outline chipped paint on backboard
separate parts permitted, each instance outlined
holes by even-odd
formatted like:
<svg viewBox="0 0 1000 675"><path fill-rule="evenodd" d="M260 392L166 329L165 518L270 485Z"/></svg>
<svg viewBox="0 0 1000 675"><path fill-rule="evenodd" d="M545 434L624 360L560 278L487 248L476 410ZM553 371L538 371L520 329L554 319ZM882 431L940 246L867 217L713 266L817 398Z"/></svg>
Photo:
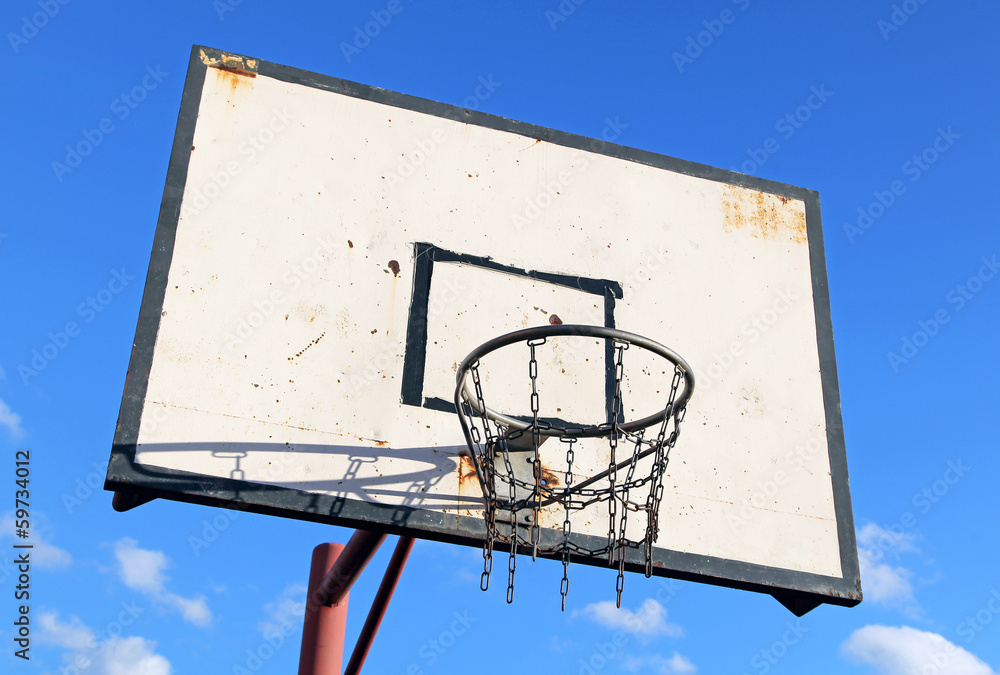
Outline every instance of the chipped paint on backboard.
<svg viewBox="0 0 1000 675"><path fill-rule="evenodd" d="M258 66L258 60L251 58L210 49L204 48L200 50L200 58L207 66L244 75L250 77L256 77Z"/></svg>

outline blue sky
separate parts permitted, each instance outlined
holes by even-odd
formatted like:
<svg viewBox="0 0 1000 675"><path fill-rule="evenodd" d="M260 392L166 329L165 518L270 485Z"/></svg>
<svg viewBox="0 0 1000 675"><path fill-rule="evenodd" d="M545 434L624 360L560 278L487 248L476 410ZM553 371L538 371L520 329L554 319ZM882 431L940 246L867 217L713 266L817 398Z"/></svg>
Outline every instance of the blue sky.
<svg viewBox="0 0 1000 675"><path fill-rule="evenodd" d="M1000 673L1000 589L996 483L1000 463L995 427L1000 369L994 352L1000 313L1000 236L986 173L999 156L996 24L1000 10L990 2L922 0L817 4L731 0L692 3L580 2L453 3L400 0L390 21L365 43L355 36L389 0L329 3L210 0L156 4L14 0L1 11L5 156L0 219L0 443L7 468L0 511L0 614L8 637L16 609L12 561L15 451L30 448L33 543L31 662L15 659L9 636L0 657L4 672L167 673L295 672L310 550L323 541L347 541L348 530L161 501L119 515L102 489L191 46L200 44L452 104L465 105L483 77L498 84L475 105L490 113L596 138L614 124L621 144L820 191L847 449L866 600L854 609L824 606L797 620L770 597L686 583L630 577L622 613L609 611L613 575L577 566L572 608L561 614L552 596L562 568L542 561L519 574L516 604L478 590L479 551L418 541L365 669L373 673L503 673L532 662L549 671L619 673L953 673L982 675ZM348 641L357 633L392 547L386 546L354 589ZM68 159L66 147L86 139L95 146L87 157Z"/></svg>

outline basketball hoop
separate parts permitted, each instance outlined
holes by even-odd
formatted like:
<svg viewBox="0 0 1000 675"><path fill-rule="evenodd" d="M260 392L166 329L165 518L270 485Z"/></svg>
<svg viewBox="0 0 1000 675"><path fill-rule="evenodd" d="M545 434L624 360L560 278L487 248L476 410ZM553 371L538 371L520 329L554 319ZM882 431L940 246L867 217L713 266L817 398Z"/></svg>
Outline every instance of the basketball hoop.
<svg viewBox="0 0 1000 675"><path fill-rule="evenodd" d="M643 547L646 577L652 574L652 550L659 533L658 512L663 492L663 477L695 384L691 367L675 352L643 336L603 326L574 325L550 325L516 331L488 341L468 355L458 369L454 402L484 497L487 536L483 547L484 565L480 588L487 590L492 567L493 548L498 541L509 546L507 602L511 602L518 546L531 547L533 560L539 555L562 556L563 576L560 589L563 610L569 585L568 568L572 551L607 558L609 566L618 565L617 604L620 608L627 549ZM598 338L609 344L608 383L614 390L606 422L588 425L541 417L537 350L555 337ZM480 360L500 348L524 341L529 350L530 416L516 417L487 407L479 372ZM664 408L634 421L622 420L623 402L624 352L631 347L643 349L671 363L672 374ZM608 536L602 549L587 548L572 540L570 512L608 501ZM606 439L610 448L608 468L574 484L574 459L578 441L588 438ZM566 466L561 487L550 485L543 472L538 449L547 438L558 438L566 447ZM552 504L561 504L565 512L561 535L545 546L540 539L539 511ZM630 539L625 535L629 511L645 513L646 527L642 538ZM636 471L639 460L652 456L649 471ZM647 487L645 501L632 498L632 491ZM646 429L656 426L656 435L646 438Z"/></svg>

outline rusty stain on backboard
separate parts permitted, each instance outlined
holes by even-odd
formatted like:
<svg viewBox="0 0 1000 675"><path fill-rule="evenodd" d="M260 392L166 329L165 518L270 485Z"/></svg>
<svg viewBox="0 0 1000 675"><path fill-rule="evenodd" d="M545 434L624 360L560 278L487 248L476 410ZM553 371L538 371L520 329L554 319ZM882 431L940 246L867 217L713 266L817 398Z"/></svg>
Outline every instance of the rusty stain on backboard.
<svg viewBox="0 0 1000 675"><path fill-rule="evenodd" d="M458 502L457 507L460 513L471 516L481 516L480 510L483 506L483 492L472 458L466 454L457 455L458 464L457 469L457 482Z"/></svg>
<svg viewBox="0 0 1000 675"><path fill-rule="evenodd" d="M471 457L464 455L459 456L458 474L459 490L460 494L465 494L464 489L468 481L472 480L476 481L476 488L479 489L476 471Z"/></svg>
<svg viewBox="0 0 1000 675"><path fill-rule="evenodd" d="M805 244L807 240L806 230L805 205L802 201L781 196L740 187L727 185L723 188L722 207L724 218L723 226L726 232L746 231L756 238L765 239L786 239L798 244Z"/></svg>
<svg viewBox="0 0 1000 675"><path fill-rule="evenodd" d="M248 87L252 85L252 79L257 76L258 60L209 49L200 49L200 56L203 63L214 69L217 79L222 83L228 84L232 94L242 87Z"/></svg>
<svg viewBox="0 0 1000 675"><path fill-rule="evenodd" d="M223 85L228 85L232 96L238 89L251 86L252 81L240 73L224 69L214 69L217 80Z"/></svg>
<svg viewBox="0 0 1000 675"><path fill-rule="evenodd" d="M540 480L542 485L550 489L560 485L558 475L541 465Z"/></svg>

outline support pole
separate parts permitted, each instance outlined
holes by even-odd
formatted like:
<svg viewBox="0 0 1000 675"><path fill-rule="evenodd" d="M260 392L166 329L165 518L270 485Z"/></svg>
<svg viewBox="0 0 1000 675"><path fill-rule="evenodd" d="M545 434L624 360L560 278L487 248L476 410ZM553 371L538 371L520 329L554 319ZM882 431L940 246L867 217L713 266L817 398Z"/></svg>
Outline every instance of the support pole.
<svg viewBox="0 0 1000 675"><path fill-rule="evenodd" d="M353 584L382 544L387 535L361 530L357 530L346 545L342 547L343 551L336 560L336 562L323 579L317 591L316 601L320 604L326 606L337 605L345 597Z"/></svg>
<svg viewBox="0 0 1000 675"><path fill-rule="evenodd" d="M398 541L366 620L345 671L343 675L359 675L368 654L404 567L414 544L413 537L401 536Z"/></svg>
<svg viewBox="0 0 1000 675"><path fill-rule="evenodd" d="M329 543L316 546L312 555L306 608L304 620L298 675L340 675L342 666L348 602L346 593L342 596L340 604L330 607L316 600L320 597L321 586L328 573L347 548L342 544Z"/></svg>

